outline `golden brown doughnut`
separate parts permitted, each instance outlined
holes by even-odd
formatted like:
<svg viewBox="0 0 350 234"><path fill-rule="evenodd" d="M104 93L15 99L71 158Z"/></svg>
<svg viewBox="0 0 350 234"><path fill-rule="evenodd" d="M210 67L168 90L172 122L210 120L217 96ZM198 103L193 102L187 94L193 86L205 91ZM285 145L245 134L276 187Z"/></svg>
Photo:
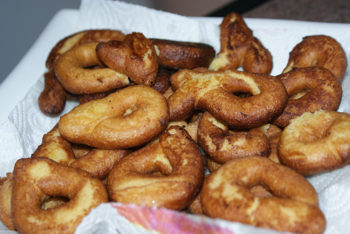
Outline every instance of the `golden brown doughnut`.
<svg viewBox="0 0 350 234"><path fill-rule="evenodd" d="M0 220L7 228L11 230L15 230L15 228L12 219L11 211L11 207L12 191L14 182L12 173L7 173L6 177L0 179Z"/></svg>
<svg viewBox="0 0 350 234"><path fill-rule="evenodd" d="M119 73L109 68L102 67L95 50L98 43L96 42L92 42L77 46L61 55L55 60L54 67L55 73L57 78L65 89L71 93L76 94L86 94L103 92L126 86L130 83L128 77L124 74ZM100 66L95 69L94 66Z"/></svg>
<svg viewBox="0 0 350 234"><path fill-rule="evenodd" d="M302 233L322 233L325 229L326 221L322 212L318 207L318 199L316 191L313 187L303 176L284 166L273 162L266 158L257 156L247 157L234 159L226 163L217 170L209 175L205 180L200 194L202 206L204 213L213 218L219 218L265 228L270 228L279 231ZM250 189L257 185L261 185L270 191L275 196L267 197L260 197L253 194Z"/></svg>
<svg viewBox="0 0 350 234"><path fill-rule="evenodd" d="M268 74L272 71L272 57L270 53L257 38L253 37L253 33L246 24L243 18L238 14L233 12L225 16L220 26L220 51L209 66L209 70L219 71L230 70L234 70L240 67L243 67L244 71L255 73Z"/></svg>
<svg viewBox="0 0 350 234"><path fill-rule="evenodd" d="M345 166L350 162L350 149L349 145L350 137L350 114L332 111L325 111L321 110L314 113L307 112L300 116L292 120L290 124L283 130L280 140L278 151L280 162L304 175L309 175L332 170Z"/></svg>
<svg viewBox="0 0 350 234"><path fill-rule="evenodd" d="M230 127L239 128L252 128L260 126L270 121L282 113L283 109L287 103L287 93L282 83L279 79L268 75L247 73L245 72L229 70L218 72L204 70L206 69L188 70L184 69L179 71L172 75L170 81L175 92L168 99L171 120L182 120L187 118L195 109L199 109L208 111L217 119ZM234 94L237 92L247 93L251 96L245 97L240 97Z"/></svg>
<svg viewBox="0 0 350 234"><path fill-rule="evenodd" d="M157 39L153 38L155 39L150 39L154 45L158 55L159 64L165 67L176 69L192 69L198 67L208 67L211 62L215 56L215 51L213 47L205 43L189 42L178 41L162 39Z"/></svg>
<svg viewBox="0 0 350 234"><path fill-rule="evenodd" d="M30 158L26 159L21 159L16 162L14 170L14 176L15 182L12 197L12 215L16 230L21 233L40 233L44 232L51 233L74 233L77 226L86 215L94 208L100 204L108 201L108 195L104 186L100 180L91 177L88 173L81 170L61 165L49 159L43 158ZM62 196L68 198L69 202L53 209L43 210L40 205L43 200L48 196Z"/></svg>
<svg viewBox="0 0 350 234"><path fill-rule="evenodd" d="M169 113L167 103L164 96L149 86L139 85L134 85L117 91L104 98L88 102L80 105L61 117L59 123L59 130L61 135L73 143L80 144L85 144L96 148L109 149L121 149L139 146L152 140L166 128L169 118Z"/></svg>
<svg viewBox="0 0 350 234"><path fill-rule="evenodd" d="M158 61L155 49L151 41L146 38L143 34L134 32L125 36L125 40L121 41L112 40L107 42L100 42L96 48L96 52L100 60L108 67L116 71L127 75L135 84L142 84L150 86L154 84L158 69Z"/></svg>
<svg viewBox="0 0 350 234"><path fill-rule="evenodd" d="M156 207L163 207L171 209L180 210L188 206L198 193L204 176L204 167L201 153L198 147L185 130L177 126L172 126L165 131L157 140L134 152L125 157L114 166L108 177L108 189L110 197L114 201Z"/></svg>
<svg viewBox="0 0 350 234"><path fill-rule="evenodd" d="M68 165L74 161L74 154L71 148L71 144L64 138L61 135L58 128L58 124L54 126L52 130L51 130L42 137L42 142L35 151L32 155L31 157L43 157L48 158L56 162L61 164Z"/></svg>
<svg viewBox="0 0 350 234"><path fill-rule="evenodd" d="M96 42L113 40L117 40L122 41L125 36L122 32L117 30L103 29L97 29L93 30L86 30L72 34L62 39L54 46L50 52L46 61L46 67L50 70L53 68L54 60L62 54L75 47L87 43L92 42Z"/></svg>
<svg viewBox="0 0 350 234"><path fill-rule="evenodd" d="M300 115L305 112L314 112L321 109L336 111L340 103L342 95L342 88L331 72L324 68L318 67L308 67L304 68L299 68L280 75L277 77L281 80L285 87L289 96L288 103L283 112L273 123L283 128L289 124L290 120ZM302 91L302 94L298 96L295 95Z"/></svg>
<svg viewBox="0 0 350 234"><path fill-rule="evenodd" d="M222 164L234 158L253 156L268 156L269 152L269 147L267 138L264 133L260 128L255 128L248 131L233 131L228 129L228 127L213 117L209 112L205 112L202 117L198 129L198 143L210 158L217 162Z"/></svg>
<svg viewBox="0 0 350 234"><path fill-rule="evenodd" d="M44 86L44 90L41 93L38 99L38 102L40 110L45 114L50 115L57 115L62 112L65 106L67 93L66 95L66 92L62 86L56 78L54 73L52 69L51 71L45 73L44 76L45 82Z"/></svg>
<svg viewBox="0 0 350 234"><path fill-rule="evenodd" d="M340 43L333 38L329 36L323 35L313 35L304 37L301 42L296 45L290 53L288 63L286 67L284 68L283 73L289 72L294 68L308 67L313 66L317 66L322 67L327 69L334 74L334 75L340 84L344 77L346 71L347 65L347 60L346 55Z"/></svg>

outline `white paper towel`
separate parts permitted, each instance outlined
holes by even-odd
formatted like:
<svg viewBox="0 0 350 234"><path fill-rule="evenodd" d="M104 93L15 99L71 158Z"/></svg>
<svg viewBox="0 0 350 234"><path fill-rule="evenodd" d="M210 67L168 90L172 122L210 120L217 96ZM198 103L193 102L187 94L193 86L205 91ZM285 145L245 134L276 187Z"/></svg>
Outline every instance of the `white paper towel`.
<svg viewBox="0 0 350 234"><path fill-rule="evenodd" d="M108 28L119 29L125 33L136 32L142 32L148 37L200 42L211 44L218 51L220 47L219 42L219 26L221 19L214 19L192 18L171 14L121 2L102 0L83 0L79 12L78 30L97 28ZM41 113L37 104L38 97L43 88L43 78L38 76L38 81L30 90L25 97L15 108L9 116L9 120L0 125L0 151L2 155L0 162L0 176L4 176L8 172L12 171L15 161L22 157L29 157L40 143L43 135L47 132L58 122L58 118L47 117ZM332 24L286 21L251 19L246 19L248 25L254 33L272 53L274 65L272 75L279 74L287 62L289 52L305 35L326 34L337 39L345 49L349 61L350 47L350 24ZM320 207L327 217L327 228L326 233L350 233L350 180L346 179L350 177L350 166L335 171L318 175L308 178L319 194ZM122 219L111 205L105 204L94 211L86 218L78 228L78 232L84 233L88 230L98 233L113 233L119 224L118 220ZM343 84L343 98L339 111L350 112L350 80L348 68ZM229 225L237 233L252 233L258 229L238 229ZM64 111L68 111L78 103L68 102ZM136 227L126 224L125 226L133 229ZM42 58L44 64L46 58ZM101 214L105 214L102 219Z"/></svg>

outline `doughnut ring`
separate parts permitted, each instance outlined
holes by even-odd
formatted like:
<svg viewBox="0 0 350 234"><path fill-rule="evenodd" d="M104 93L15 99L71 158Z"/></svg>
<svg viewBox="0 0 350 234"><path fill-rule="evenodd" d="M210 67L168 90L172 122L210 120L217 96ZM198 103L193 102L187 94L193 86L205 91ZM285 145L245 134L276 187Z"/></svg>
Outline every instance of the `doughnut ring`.
<svg viewBox="0 0 350 234"><path fill-rule="evenodd" d="M215 51L213 47L209 45L204 43L190 42L186 42L170 40L162 39L150 39L152 42L157 52L159 64L163 66L168 68L179 69L191 69L199 67L208 67L211 62L215 56Z"/></svg>
<svg viewBox="0 0 350 234"><path fill-rule="evenodd" d="M169 118L169 114L167 102L164 96L149 86L139 85L134 85L117 91L104 98L88 102L80 105L61 117L59 121L59 130L62 136L72 143L80 144L84 144L92 147L104 149L122 149L139 146L151 140L160 134L167 126Z"/></svg>
<svg viewBox="0 0 350 234"><path fill-rule="evenodd" d="M36 233L47 232L52 233L57 232L74 233L77 226L86 215L94 208L100 204L108 201L108 195L104 186L100 180L91 177L88 173L81 170L61 165L49 159L43 158L29 158L25 159L21 159L16 162L13 174L15 182L12 197L12 215L16 230L20 233ZM68 202L54 209L43 210L40 206L43 200L48 197L61 196L68 198ZM29 199L22 199L25 197Z"/></svg>
<svg viewBox="0 0 350 234"><path fill-rule="evenodd" d="M48 56L46 62L46 66L48 70L52 70L55 61L57 57L58 57L69 50L75 47L86 43L95 42L114 40L118 40L120 41L124 40L125 35L120 31L116 30L102 29L96 29L94 30L86 30L72 34L64 38L57 42L57 44L53 47Z"/></svg>
<svg viewBox="0 0 350 234"><path fill-rule="evenodd" d="M220 51L209 66L209 70L217 71L234 70L242 66L244 71L255 73L268 74L272 71L272 57L270 53L262 44L258 39L254 37L252 32L246 24L243 18L238 14L233 12L225 16L220 26Z"/></svg>
<svg viewBox="0 0 350 234"><path fill-rule="evenodd" d="M209 175L205 180L200 194L202 207L205 214L213 218L221 218L226 220L239 222L255 226L282 231L297 233L322 233L325 229L326 220L322 212L318 206L318 199L316 191L313 187L303 176L284 166L273 162L267 158L256 156L239 158L227 162L217 170ZM270 191L273 196L262 198L253 194L249 188L260 185Z"/></svg>
<svg viewBox="0 0 350 234"><path fill-rule="evenodd" d="M161 207L171 209L180 210L188 206L193 200L201 187L204 174L204 167L201 153L196 143L190 137L185 130L177 126L172 126L165 131L157 140L134 152L125 157L114 166L108 177L108 189L110 197L114 201L125 203L131 203L148 206Z"/></svg>
<svg viewBox="0 0 350 234"><path fill-rule="evenodd" d="M287 93L282 83L279 79L268 75L256 74L230 70L222 71L208 71L205 69L187 70L183 69L172 75L170 79L172 87L175 91L168 99L171 120L181 120L185 119L196 109L205 110L211 113L217 119L230 127L243 129L258 127L270 121L281 114L287 102ZM245 97L240 97L234 94L238 92L248 93L251 96Z"/></svg>
<svg viewBox="0 0 350 234"><path fill-rule="evenodd" d="M294 68L308 67L313 66L317 66L325 68L332 72L336 78L339 83L341 83L344 77L346 71L347 65L347 60L346 55L341 45L333 38L329 36L323 35L314 35L312 36L308 36L303 38L301 42L296 45L290 53L288 63L286 67L284 68L283 73L289 72Z"/></svg>
<svg viewBox="0 0 350 234"><path fill-rule="evenodd" d="M342 88L339 82L337 82L333 74L329 70L319 67L307 67L305 68L300 68L289 71L291 72L284 73L278 76L284 85L289 96L288 103L283 112L273 123L283 128L289 124L290 120L300 115L305 112L313 112L322 109L336 111L340 103L342 95ZM300 93L301 91L301 95L297 95Z"/></svg>
<svg viewBox="0 0 350 234"><path fill-rule="evenodd" d="M62 112L65 106L67 93L66 95L66 92L62 86L56 78L54 73L52 69L51 71L45 73L44 76L45 80L44 84L44 88L39 97L38 100L39 107L41 111L45 114L50 115L56 115Z"/></svg>
<svg viewBox="0 0 350 234"><path fill-rule="evenodd" d="M210 158L217 162L222 164L232 159L241 157L256 156L268 156L269 152L269 147L267 138L263 131L259 128L254 128L248 131L232 131L226 126L214 118L209 112L205 112L202 117L198 129L198 143Z"/></svg>
<svg viewBox="0 0 350 234"><path fill-rule="evenodd" d="M6 177L0 179L0 220L7 228L11 230L15 230L15 228L12 220L11 211L11 207L12 191L14 182L12 173L7 173Z"/></svg>
<svg viewBox="0 0 350 234"><path fill-rule="evenodd" d="M154 84L158 69L158 61L155 49L151 41L146 38L143 34L134 32L134 33L126 35L123 41L112 40L107 42L101 42L97 45L96 50L97 55L102 62L108 67L118 72L127 75L135 84L142 84L150 86Z"/></svg>
<svg viewBox="0 0 350 234"><path fill-rule="evenodd" d="M96 42L92 42L77 46L58 57L55 61L54 66L54 70L57 78L66 91L75 94L86 94L103 92L123 87L129 84L129 80L127 76L117 72L109 68L101 67L103 68L93 68L93 66L102 66L98 58L95 50L98 43Z"/></svg>
<svg viewBox="0 0 350 234"><path fill-rule="evenodd" d="M307 112L300 116L292 120L290 124L283 130L280 140L278 151L279 158L282 163L304 175L310 175L340 168L346 165L350 162L350 150L348 146L350 138L350 115L346 113L320 110L314 113Z"/></svg>

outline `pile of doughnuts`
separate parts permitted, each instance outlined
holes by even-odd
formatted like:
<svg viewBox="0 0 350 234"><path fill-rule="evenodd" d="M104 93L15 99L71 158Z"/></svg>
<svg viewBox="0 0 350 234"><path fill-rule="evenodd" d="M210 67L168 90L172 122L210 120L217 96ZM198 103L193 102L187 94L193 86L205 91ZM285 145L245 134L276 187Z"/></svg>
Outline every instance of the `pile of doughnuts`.
<svg viewBox="0 0 350 234"><path fill-rule="evenodd" d="M79 223L93 208L104 202L117 202L165 208L286 232L307 233L323 233L326 227L326 219L318 204L318 195L306 176L322 173L346 166L350 161L350 114L337 112L342 96L342 82L347 66L346 56L340 44L328 35L307 36L292 50L288 63L282 73L276 76L270 75L273 58L239 14L231 13L224 18L220 27L221 50L216 54L212 46L200 43L148 38L140 32L134 32L126 35L116 30L88 30L76 33L61 40L54 46L46 61L45 87L38 100L41 111L48 115L60 115L67 99L77 99L78 105L60 117L58 123L42 137L42 142L31 156L17 161L14 168L0 183L0 220L10 229L22 232L62 232L73 233Z"/></svg>

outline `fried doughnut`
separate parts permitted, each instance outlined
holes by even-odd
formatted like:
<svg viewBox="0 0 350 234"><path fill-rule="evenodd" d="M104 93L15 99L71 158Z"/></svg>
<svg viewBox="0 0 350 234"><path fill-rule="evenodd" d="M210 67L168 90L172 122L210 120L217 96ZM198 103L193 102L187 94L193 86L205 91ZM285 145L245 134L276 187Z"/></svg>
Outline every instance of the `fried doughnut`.
<svg viewBox="0 0 350 234"><path fill-rule="evenodd" d="M120 161L123 157L130 152L127 150L109 150L97 149L93 149L83 156L77 159L70 164L71 167L78 168L88 172L93 176L100 179L105 179L108 174L111 170L114 164Z"/></svg>
<svg viewBox="0 0 350 234"><path fill-rule="evenodd" d="M274 77L267 75L246 73L246 72L228 70L219 72L212 71L208 71L204 69L196 70L181 70L172 75L170 81L175 92L168 99L171 120L179 120L186 119L194 109L200 109L208 111L217 119L230 127L239 128L252 128L260 126L270 121L281 114L287 102L287 93L281 81ZM238 92L248 93L250 96L242 98L234 94Z"/></svg>
<svg viewBox="0 0 350 234"><path fill-rule="evenodd" d="M233 12L225 16L220 26L220 51L209 66L209 70L217 71L232 70L242 67L244 71L255 73L268 74L272 71L272 57L270 53L262 44L258 39L254 37L252 32L246 24L243 18L238 14Z"/></svg>
<svg viewBox="0 0 350 234"><path fill-rule="evenodd" d="M12 197L12 211L13 219L16 229L21 233L37 233L46 232L51 233L55 232L60 233L74 233L77 226L86 215L94 208L100 204L108 201L108 195L104 186L100 180L91 177L88 173L81 170L61 165L49 159L43 158L30 158L28 159L21 159L16 162L14 170L14 176L15 182ZM43 210L40 206L41 202L48 196L63 196L70 200L61 206L54 209Z"/></svg>
<svg viewBox="0 0 350 234"><path fill-rule="evenodd" d="M220 218L265 228L270 228L279 231L298 233L322 233L325 229L326 221L322 212L318 207L318 199L316 191L313 187L303 176L284 166L273 162L267 158L256 156L234 159L226 163L217 170L209 175L205 180L200 194L201 198L201 202L204 213L213 218ZM255 185L260 185L268 189L273 196L269 197L260 197L253 194L250 189Z"/></svg>
<svg viewBox="0 0 350 234"><path fill-rule="evenodd" d="M167 69L163 67L159 67L158 70L157 75L155 81L155 83L151 86L159 92L163 94L170 88L170 80L171 72Z"/></svg>
<svg viewBox="0 0 350 234"><path fill-rule="evenodd" d="M211 62L215 56L215 51L213 47L209 45L204 43L190 42L186 42L153 38L155 39L150 39L154 45L158 55L159 64L165 67L176 69L192 69L198 67L208 67Z"/></svg>
<svg viewBox="0 0 350 234"><path fill-rule="evenodd" d="M347 165L350 161L350 114L332 111L325 111L321 110L314 113L307 112L300 116L292 120L290 124L283 130L278 149L279 158L282 163L304 175L310 175L327 171L330 171Z"/></svg>
<svg viewBox="0 0 350 234"><path fill-rule="evenodd" d="M125 35L120 31L116 30L104 29L97 29L93 30L86 30L72 34L62 39L53 47L48 56L46 62L46 66L48 70L52 70L55 61L57 57L58 57L69 50L77 46L87 43L92 42L96 42L113 40L117 40L121 41L124 40Z"/></svg>
<svg viewBox="0 0 350 234"><path fill-rule="evenodd" d="M295 69L287 73L284 73L278 76L284 85L289 96L288 103L283 112L273 123L283 128L289 124L290 120L300 115L305 112L313 112L322 109L336 111L340 103L342 95L342 87L336 80L333 74L325 68L317 67L307 67L303 68ZM302 94L298 96L298 92L302 92Z"/></svg>
<svg viewBox="0 0 350 234"><path fill-rule="evenodd" d="M45 81L44 85L44 89L41 93L38 99L38 102L40 110L45 114L50 115L57 115L62 112L65 106L67 93L66 95L66 92L62 86L56 78L54 73L52 69L51 71L45 73L44 76Z"/></svg>
<svg viewBox="0 0 350 234"><path fill-rule="evenodd" d="M235 131L229 130L227 126L223 124L212 116L209 112L205 112L202 117L198 129L198 143L210 158L219 163L224 163L234 158L253 156L268 156L269 152L269 147L267 138L264 133L260 128L255 128L248 131Z"/></svg>
<svg viewBox="0 0 350 234"><path fill-rule="evenodd" d="M102 67L95 50L98 43L96 42L92 42L77 46L61 55L55 60L54 67L55 73L57 78L64 88L66 90L74 94L86 94L103 92L126 86L130 83L128 77L124 74L119 73L109 68ZM94 66L100 66L96 68L91 68Z"/></svg>
<svg viewBox="0 0 350 234"><path fill-rule="evenodd" d="M7 173L6 177L5 178L1 178L0 183L0 220L7 228L11 230L15 230L15 228L12 220L11 211L11 207L12 191L14 182L12 173Z"/></svg>
<svg viewBox="0 0 350 234"><path fill-rule="evenodd" d="M286 67L284 68L283 73L289 72L294 68L308 67L313 66L317 66L322 67L327 69L334 74L334 75L340 84L344 77L346 71L347 65L347 60L346 55L341 45L333 38L329 36L323 35L313 35L304 37L301 42L296 45L290 53L288 63Z"/></svg>
<svg viewBox="0 0 350 234"><path fill-rule="evenodd" d="M140 146L151 140L160 134L167 126L169 118L169 114L167 102L164 96L149 86L139 85L134 85L117 91L104 98L88 102L80 105L61 117L59 121L59 130L61 135L73 143L88 145L92 147L106 149L121 149Z"/></svg>
<svg viewBox="0 0 350 234"><path fill-rule="evenodd" d="M177 126L172 126L165 131L159 138L159 140L150 143L144 147L132 153L125 157L118 163L114 166L108 177L108 189L110 197L114 201L125 203L132 203L140 205L169 208L170 209L180 210L188 206L198 193L201 186L204 174L204 167L201 153L196 143L190 137L185 130Z"/></svg>
<svg viewBox="0 0 350 234"><path fill-rule="evenodd" d="M96 48L96 52L100 60L108 67L123 74L126 74L135 84L142 84L150 86L154 85L158 69L158 61L155 49L151 41L146 38L143 34L134 32L125 36L124 41L116 41L114 40L106 42L100 42Z"/></svg>
<svg viewBox="0 0 350 234"><path fill-rule="evenodd" d="M73 151L72 151L70 142L69 142L64 138L61 135L58 128L58 124L54 126L52 130L51 130L42 137L42 142L35 151L32 155L31 157L45 157L57 162L61 164L68 165L75 160Z"/></svg>

